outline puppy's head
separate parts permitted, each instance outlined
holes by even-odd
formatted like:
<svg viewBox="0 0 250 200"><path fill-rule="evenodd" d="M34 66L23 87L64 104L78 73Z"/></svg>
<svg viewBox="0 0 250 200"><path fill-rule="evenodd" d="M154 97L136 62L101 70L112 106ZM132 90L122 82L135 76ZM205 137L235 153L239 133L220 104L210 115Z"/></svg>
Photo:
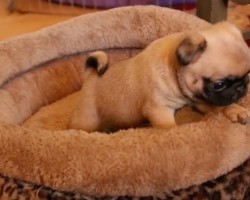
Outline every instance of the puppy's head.
<svg viewBox="0 0 250 200"><path fill-rule="evenodd" d="M233 25L226 22L222 22L211 26L210 27L199 32L190 32L182 38L176 49L175 55L179 65L178 76L179 83L183 93L189 98L195 101L205 101L208 103L219 106L225 106L237 101L247 93L247 88L249 80L248 75L250 68L250 51L243 39L243 38L239 30Z"/></svg>

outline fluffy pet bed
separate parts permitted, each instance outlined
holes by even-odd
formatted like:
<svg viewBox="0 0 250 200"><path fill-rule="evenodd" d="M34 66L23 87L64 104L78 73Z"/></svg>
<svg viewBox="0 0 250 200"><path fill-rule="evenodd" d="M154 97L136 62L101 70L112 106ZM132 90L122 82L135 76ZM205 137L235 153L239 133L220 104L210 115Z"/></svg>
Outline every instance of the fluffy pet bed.
<svg viewBox="0 0 250 200"><path fill-rule="evenodd" d="M5 41L0 43L0 155L0 195L2 199L140 199L250 199L250 164L248 160L250 152L250 134L249 125L233 124L224 117L217 113L202 117L188 109L184 109L177 114L179 126L171 130L157 130L150 127L124 130L112 134L94 133L87 133L83 131L66 130L66 126L71 113L78 100L78 91L81 85L81 73L86 52L98 49L105 49L110 55L112 62L132 56L154 39L173 32L194 29L209 26L207 22L182 12L153 6L140 6L136 7L127 7L81 16L65 22L28 34ZM250 97L248 94L241 103L250 109Z"/></svg>

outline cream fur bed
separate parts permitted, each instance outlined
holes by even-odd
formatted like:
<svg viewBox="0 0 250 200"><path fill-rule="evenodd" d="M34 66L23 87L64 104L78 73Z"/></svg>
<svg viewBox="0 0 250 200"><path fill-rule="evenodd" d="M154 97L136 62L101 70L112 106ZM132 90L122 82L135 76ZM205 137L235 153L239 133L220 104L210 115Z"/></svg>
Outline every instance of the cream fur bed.
<svg viewBox="0 0 250 200"><path fill-rule="evenodd" d="M250 164L247 160L250 154L250 125L233 124L219 114L202 117L188 109L179 112L177 116L180 126L169 131L163 130L157 130L150 127L126 130L122 130L114 134L89 133L73 130L66 130L66 125L73 108L77 102L79 89L82 83L80 74L86 52L98 49L105 49L111 57L112 62L132 56L151 41L166 34L184 30L197 29L210 24L197 18L179 11L152 6L140 6L120 8L81 16L39 31L4 41L0 42L0 146L1 199L25 198L30 199L81 199L104 198L108 199L142 197L166 199L202 199L219 197L223 199L231 197L238 199L247 199L250 192ZM250 109L250 95L246 96L241 103Z"/></svg>

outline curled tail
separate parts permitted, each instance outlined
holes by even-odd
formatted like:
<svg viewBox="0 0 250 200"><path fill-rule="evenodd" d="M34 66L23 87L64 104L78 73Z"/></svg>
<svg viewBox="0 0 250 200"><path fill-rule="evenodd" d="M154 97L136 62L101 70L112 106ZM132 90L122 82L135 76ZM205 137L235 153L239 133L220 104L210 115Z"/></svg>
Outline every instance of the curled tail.
<svg viewBox="0 0 250 200"><path fill-rule="evenodd" d="M99 76L103 75L108 68L109 64L109 62L108 55L103 51L96 51L89 54L86 59L85 66L86 69L91 68L96 69L96 71Z"/></svg>

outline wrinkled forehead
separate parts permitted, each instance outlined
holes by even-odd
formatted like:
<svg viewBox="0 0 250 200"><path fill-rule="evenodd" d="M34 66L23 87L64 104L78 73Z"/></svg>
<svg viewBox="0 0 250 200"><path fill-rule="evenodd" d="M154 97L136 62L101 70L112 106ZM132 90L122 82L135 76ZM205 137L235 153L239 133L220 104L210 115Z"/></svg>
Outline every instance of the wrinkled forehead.
<svg viewBox="0 0 250 200"><path fill-rule="evenodd" d="M214 62L208 62L204 64L211 70L207 69L206 71L208 71L207 75L213 79L216 80L223 79L227 77L236 78L240 78L244 76L248 73L249 73L250 67L250 62L245 62L247 61L243 59L241 60L235 59L234 56L230 55L226 55L225 57L223 56L217 56L217 58L213 59L216 61Z"/></svg>
<svg viewBox="0 0 250 200"><path fill-rule="evenodd" d="M207 48L204 53L204 54L201 58L203 62L205 68L208 67L211 74L210 75L217 79L222 78L226 76L232 76L241 77L248 73L250 69L250 50L240 34L239 35L232 32L219 31L218 33L214 33L207 36L205 36L207 43Z"/></svg>
<svg viewBox="0 0 250 200"><path fill-rule="evenodd" d="M246 75L250 69L250 50L247 46L243 40L241 41L230 40L224 39L222 43L219 39L218 41L212 40L208 40L206 49L200 59L195 63L196 67L193 68L202 76L205 76L214 80L219 80L225 78L229 76L233 77L237 77L239 78ZM224 42L227 41L227 43Z"/></svg>

